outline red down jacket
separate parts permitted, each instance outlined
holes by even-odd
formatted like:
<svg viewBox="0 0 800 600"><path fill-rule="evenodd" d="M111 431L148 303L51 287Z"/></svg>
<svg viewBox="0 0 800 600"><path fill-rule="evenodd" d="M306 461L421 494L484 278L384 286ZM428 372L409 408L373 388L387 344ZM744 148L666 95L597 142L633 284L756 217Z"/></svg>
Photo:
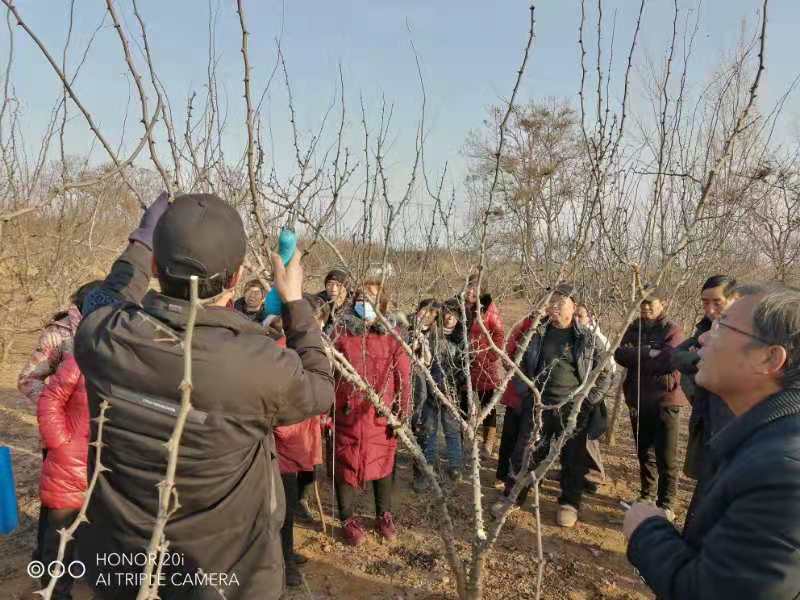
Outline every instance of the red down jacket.
<svg viewBox="0 0 800 600"><path fill-rule="evenodd" d="M471 377L473 389L478 392L484 392L496 389L502 380L500 357L491 347L490 341L483 332L478 321L477 317L473 317L469 331L469 337L471 349L474 354L471 366ZM484 294L480 297L481 315L485 326L497 348L503 349L504 339L504 325L500 314L490 295Z"/></svg>
<svg viewBox="0 0 800 600"><path fill-rule="evenodd" d="M367 398L352 384L337 374L335 408L335 466L337 478L353 487L361 487L364 482L381 479L391 474L394 465L397 439L389 429L387 418L380 416ZM410 361L399 342L382 327L375 325L367 328L362 320L351 315L346 318L337 332L335 346L373 389L380 393L387 409L398 411L400 415L408 414L411 393L410 384Z"/></svg>
<svg viewBox="0 0 800 600"><path fill-rule="evenodd" d="M316 416L292 425L274 427L274 434L278 458L280 474L294 473L313 470L315 465L322 464L322 453L320 417Z"/></svg>
<svg viewBox="0 0 800 600"><path fill-rule="evenodd" d="M39 396L37 411L40 435L47 454L42 466L40 481L40 496L43 506L54 509L80 509L87 486L87 462L89 435L89 411L84 379L72 354L66 357Z"/></svg>
<svg viewBox="0 0 800 600"><path fill-rule="evenodd" d="M295 473L303 471L312 471L316 465L322 464L321 423L319 415L295 424L283 426L276 426L273 430L278 457L279 469L281 474ZM283 335L276 341L281 348L286 348L286 339Z"/></svg>
<svg viewBox="0 0 800 600"><path fill-rule="evenodd" d="M524 336L530 329L533 324L534 320L533 316L528 316L511 331L506 346L506 353L513 359L517 351L518 347ZM504 392L500 402L514 411L520 411L521 400L516 388L510 381Z"/></svg>

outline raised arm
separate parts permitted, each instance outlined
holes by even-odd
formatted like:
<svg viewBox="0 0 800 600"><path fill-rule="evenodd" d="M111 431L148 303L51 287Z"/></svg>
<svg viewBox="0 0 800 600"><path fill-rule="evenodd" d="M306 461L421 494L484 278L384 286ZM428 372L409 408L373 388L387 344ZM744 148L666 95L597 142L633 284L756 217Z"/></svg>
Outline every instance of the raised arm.
<svg viewBox="0 0 800 600"><path fill-rule="evenodd" d="M327 411L333 403L334 391L330 362L324 350L321 329L313 317L311 306L302 296L303 270L300 262L301 254L298 250L285 268L278 254L272 254L274 284L283 301L282 315L287 349L280 352L275 362L268 370L261 373L272 390L278 380L285 382L277 404L276 417L279 425L294 423ZM265 398L266 403L275 400L270 398Z"/></svg>
<svg viewBox="0 0 800 600"><path fill-rule="evenodd" d="M152 270L152 256L153 234L158 221L169 205L167 192L163 192L145 212L138 228L131 233L128 246L114 263L103 284L87 295L82 311L84 318L98 308L119 302L129 302L140 304L148 289Z"/></svg>

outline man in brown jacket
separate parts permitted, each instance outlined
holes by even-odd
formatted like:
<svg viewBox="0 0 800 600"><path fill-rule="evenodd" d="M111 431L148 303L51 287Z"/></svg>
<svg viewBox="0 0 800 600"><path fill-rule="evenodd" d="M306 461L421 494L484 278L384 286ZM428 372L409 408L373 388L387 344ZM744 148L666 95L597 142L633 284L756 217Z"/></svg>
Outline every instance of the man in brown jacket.
<svg viewBox="0 0 800 600"><path fill-rule="evenodd" d="M302 298L302 270L299 251L286 268L274 256L275 286L282 295L286 350L265 335L260 325L226 306L241 275L246 246L244 226L236 210L214 195L190 194L176 197L169 206L163 196L148 211L102 287L87 299L75 342L76 356L86 381L92 417L97 417L103 400L109 403L103 430L102 465L107 468L99 476L88 510L88 521L77 529L79 554L97 597L117 600L135 598L145 564L155 559L144 555L158 512L157 486L165 475L167 460L165 445L173 430L180 398L179 386L183 375L184 340L189 312L189 278L197 275L203 305L197 315L192 346L193 383L192 406L182 435L175 479L179 505L165 528L170 551L161 573L161 599L273 600L281 597L284 587L284 568L279 534L284 517L284 496L276 455L273 426L292 424L329 410L333 399L333 382L320 331L307 301ZM146 292L152 268L158 278L162 293ZM92 438L97 437L97 422L92 422Z"/></svg>
<svg viewBox="0 0 800 600"><path fill-rule="evenodd" d="M657 290L641 303L641 316L629 326L615 355L615 361L628 370L623 388L630 415L640 468L641 487L640 501L654 502L673 518L680 467L677 456L680 410L687 402L680 385L680 374L671 367L671 353L685 339L681 327L676 323L667 319L664 307L664 295Z"/></svg>

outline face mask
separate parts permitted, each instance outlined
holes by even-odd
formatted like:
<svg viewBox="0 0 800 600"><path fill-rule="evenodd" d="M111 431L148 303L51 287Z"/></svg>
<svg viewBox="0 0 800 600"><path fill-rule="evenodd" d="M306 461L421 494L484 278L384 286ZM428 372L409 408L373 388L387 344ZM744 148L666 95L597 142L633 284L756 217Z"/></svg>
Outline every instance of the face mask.
<svg viewBox="0 0 800 600"><path fill-rule="evenodd" d="M366 321L371 321L375 319L377 315L371 303L362 301L355 302L354 310L357 316Z"/></svg>

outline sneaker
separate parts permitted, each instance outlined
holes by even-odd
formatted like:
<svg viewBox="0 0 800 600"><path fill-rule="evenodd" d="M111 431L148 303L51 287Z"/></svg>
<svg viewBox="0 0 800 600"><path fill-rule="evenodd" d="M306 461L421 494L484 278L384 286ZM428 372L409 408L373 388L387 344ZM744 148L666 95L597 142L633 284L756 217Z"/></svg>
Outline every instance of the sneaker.
<svg viewBox="0 0 800 600"><path fill-rule="evenodd" d="M574 527L578 520L578 509L571 505L565 504L559 506L556 520L558 525L562 527L569 528Z"/></svg>
<svg viewBox="0 0 800 600"><path fill-rule="evenodd" d="M502 513L508 506L507 512L509 514L520 509L521 507L515 503L511 503L507 497L501 496L490 508L490 512L495 520L499 520Z"/></svg>
<svg viewBox="0 0 800 600"><path fill-rule="evenodd" d="M343 525L343 532L345 540L349 545L355 546L359 546L365 541L366 535L365 531L359 520L355 517L351 517L345 521Z"/></svg>
<svg viewBox="0 0 800 600"><path fill-rule="evenodd" d="M295 506L294 520L301 522L310 523L314 521L314 517L311 513L310 508L306 499L301 499Z"/></svg>
<svg viewBox="0 0 800 600"><path fill-rule="evenodd" d="M450 481L456 484L460 483L462 480L462 473L460 468L452 467L454 468L448 468L447 475Z"/></svg>
<svg viewBox="0 0 800 600"><path fill-rule="evenodd" d="M392 513L387 511L377 519L377 528L381 536L385 539L390 541L396 538L397 533L395 525L393 521L393 517Z"/></svg>

